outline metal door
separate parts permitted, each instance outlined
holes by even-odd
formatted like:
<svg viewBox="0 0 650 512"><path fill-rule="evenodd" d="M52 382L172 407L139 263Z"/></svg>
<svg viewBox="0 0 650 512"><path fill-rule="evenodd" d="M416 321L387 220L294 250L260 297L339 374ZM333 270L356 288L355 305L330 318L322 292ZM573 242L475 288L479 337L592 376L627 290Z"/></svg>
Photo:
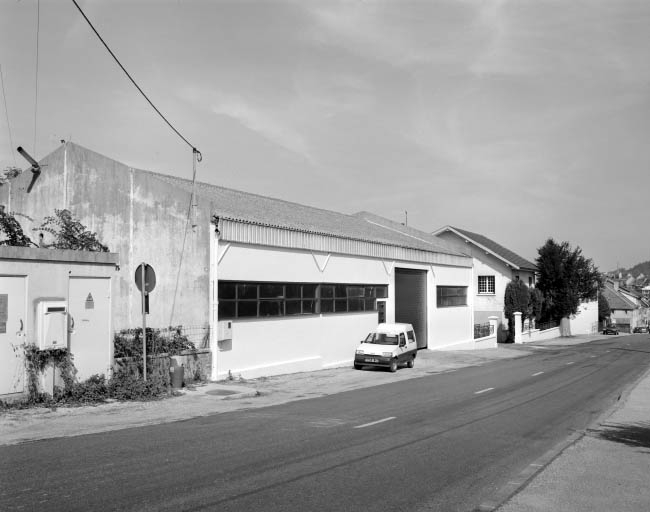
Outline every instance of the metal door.
<svg viewBox="0 0 650 512"><path fill-rule="evenodd" d="M398 323L408 323L412 324L416 335L418 349L427 347L427 271L419 270L395 268L395 321Z"/></svg>
<svg viewBox="0 0 650 512"><path fill-rule="evenodd" d="M22 346L25 341L26 313L26 276L0 276L0 395L23 392L25 379L24 354Z"/></svg>
<svg viewBox="0 0 650 512"><path fill-rule="evenodd" d="M78 380L84 380L95 374L103 374L107 376L111 363L111 299L110 278L71 277L69 281L69 290L68 303L70 334L70 349L77 372L76 376Z"/></svg>

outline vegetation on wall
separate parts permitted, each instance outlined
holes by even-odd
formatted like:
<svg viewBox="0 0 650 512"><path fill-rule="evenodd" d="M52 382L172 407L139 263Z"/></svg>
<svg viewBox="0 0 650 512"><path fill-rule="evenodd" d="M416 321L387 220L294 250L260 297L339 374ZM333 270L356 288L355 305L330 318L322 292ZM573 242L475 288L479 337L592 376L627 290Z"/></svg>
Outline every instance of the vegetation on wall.
<svg viewBox="0 0 650 512"><path fill-rule="evenodd" d="M187 350L196 351L195 345L183 333L183 326L172 326L167 329L147 328L147 337L146 342L148 355L157 354L178 355ZM127 358L131 357L138 358L142 358L142 327L132 329L123 329L114 333L114 358Z"/></svg>
<svg viewBox="0 0 650 512"><path fill-rule="evenodd" d="M98 252L108 252L108 247L102 244L98 239L96 233L87 230L83 224L73 217L70 211L66 209L55 209L55 214L52 216L47 216L41 225L33 230L50 233L54 240L48 247L59 249L65 249L91 251Z"/></svg>
<svg viewBox="0 0 650 512"><path fill-rule="evenodd" d="M597 298L599 289L602 285L602 276L592 260L583 256L582 251L578 246L574 250L568 242L557 243L551 238L538 251L539 256L536 261L539 273L539 278L536 286L544 295L543 320L559 321L565 317L576 314L582 300L593 300Z"/></svg>
<svg viewBox="0 0 650 512"><path fill-rule="evenodd" d="M12 212L5 212L4 210L0 210L0 239L0 246L17 246L22 247L37 246L24 232L21 225L15 217L16 214Z"/></svg>

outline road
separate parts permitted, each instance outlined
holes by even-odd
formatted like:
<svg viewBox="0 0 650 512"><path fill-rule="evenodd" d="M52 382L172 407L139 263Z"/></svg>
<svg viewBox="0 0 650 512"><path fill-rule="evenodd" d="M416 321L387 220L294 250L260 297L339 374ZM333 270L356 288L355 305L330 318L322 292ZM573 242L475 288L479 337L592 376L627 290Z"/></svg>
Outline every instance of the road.
<svg viewBox="0 0 650 512"><path fill-rule="evenodd" d="M0 510L95 510L343 511L447 510L470 511L489 501L538 462L543 455L576 432L582 431L615 402L624 388L639 377L650 363L650 342L647 335L619 337L568 347L540 347L533 355L319 398L259 409L222 414L174 423L70 438L53 439L0 448Z"/></svg>

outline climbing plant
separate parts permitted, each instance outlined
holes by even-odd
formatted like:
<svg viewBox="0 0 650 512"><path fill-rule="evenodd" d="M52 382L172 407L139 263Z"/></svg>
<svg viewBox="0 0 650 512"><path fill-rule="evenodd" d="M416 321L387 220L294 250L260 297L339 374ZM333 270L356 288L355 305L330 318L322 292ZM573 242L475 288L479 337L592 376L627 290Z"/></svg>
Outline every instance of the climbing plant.
<svg viewBox="0 0 650 512"><path fill-rule="evenodd" d="M40 231L49 233L54 237L54 241L48 247L59 249L65 249L80 250L98 252L108 252L108 247L102 244L99 240L96 233L89 231L79 220L75 219L70 211L66 209L55 209L55 214L52 216L47 216L39 227L33 229L36 231Z"/></svg>
<svg viewBox="0 0 650 512"><path fill-rule="evenodd" d="M0 241L0 246L16 246L27 247L36 245L24 232L21 225L15 217L15 213L11 212L5 212L4 210L0 210L0 237L3 237Z"/></svg>

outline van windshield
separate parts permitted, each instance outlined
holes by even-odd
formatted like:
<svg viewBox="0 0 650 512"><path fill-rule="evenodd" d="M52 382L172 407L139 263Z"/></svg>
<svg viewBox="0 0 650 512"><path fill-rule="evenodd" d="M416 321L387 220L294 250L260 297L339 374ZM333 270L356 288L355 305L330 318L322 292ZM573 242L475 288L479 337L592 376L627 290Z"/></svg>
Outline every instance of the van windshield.
<svg viewBox="0 0 650 512"><path fill-rule="evenodd" d="M371 332L367 337L363 343L368 343L386 345L398 345L398 334L393 334L381 333Z"/></svg>

